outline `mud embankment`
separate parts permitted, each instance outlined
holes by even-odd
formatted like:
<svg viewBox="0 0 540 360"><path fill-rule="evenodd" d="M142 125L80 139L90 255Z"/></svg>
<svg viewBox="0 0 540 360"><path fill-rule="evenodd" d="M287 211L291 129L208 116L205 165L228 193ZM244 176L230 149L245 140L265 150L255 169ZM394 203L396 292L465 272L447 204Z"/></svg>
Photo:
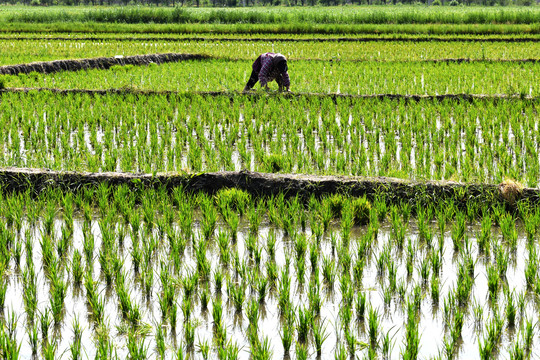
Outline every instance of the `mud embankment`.
<svg viewBox="0 0 540 360"><path fill-rule="evenodd" d="M157 96L203 96L214 97L223 96L231 98L245 97L256 100L272 97L298 98L305 97L330 98L334 101L341 99L367 99L386 100L384 99L411 101L435 101L454 100L458 101L471 102L479 100L492 101L500 101L525 100L535 102L540 101L540 97L532 97L528 95L512 94L454 94L432 95L385 94L368 94L364 95L325 93L287 92L288 93L253 91L245 93L238 91L193 92L173 91L164 91L144 90L129 88L89 89L70 89L48 88L6 88L0 90L0 95L10 93L18 93L49 92L60 95L77 94L84 94L94 96L102 96L115 94L120 95Z"/></svg>
<svg viewBox="0 0 540 360"><path fill-rule="evenodd" d="M27 74L33 72L48 74L63 71L76 71L94 69L108 69L113 66L134 65L148 65L152 63L160 64L171 62L178 62L188 60L200 60L208 58L207 56L198 54L165 53L167 54L156 54L129 56L105 57L83 59L59 60L13 65L0 66L0 75L8 75Z"/></svg>
<svg viewBox="0 0 540 360"><path fill-rule="evenodd" d="M293 174L275 174L244 171L236 172L222 172L193 174L177 173L137 174L111 172L97 173L62 171L55 171L40 169L12 168L0 168L0 186L5 191L32 191L37 193L50 188L57 188L63 191L77 191L86 187L94 187L103 183L113 186L125 185L134 190L163 187L170 189L180 187L189 192L204 192L213 194L222 189L229 188L241 189L255 196L269 196L283 193L286 196L294 196L307 197L341 193L353 196L365 196L372 198L381 193L391 201L412 201L419 198L437 201L448 199L466 202L472 199L481 202L499 200L512 205L519 200L525 199L535 203L540 203L540 189L522 188L512 194L505 184L468 184L440 181L426 181L420 182L393 178L379 177L321 176Z"/></svg>

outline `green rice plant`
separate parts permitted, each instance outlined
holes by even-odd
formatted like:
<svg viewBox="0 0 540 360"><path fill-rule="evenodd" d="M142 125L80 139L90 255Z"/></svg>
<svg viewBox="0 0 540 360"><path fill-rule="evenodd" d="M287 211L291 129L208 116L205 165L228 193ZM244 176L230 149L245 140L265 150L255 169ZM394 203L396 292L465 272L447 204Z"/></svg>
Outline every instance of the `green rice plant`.
<svg viewBox="0 0 540 360"><path fill-rule="evenodd" d="M366 304L366 296L365 292L360 292L358 295L356 302L356 309L357 317L359 320L363 320L365 316Z"/></svg>
<svg viewBox="0 0 540 360"><path fill-rule="evenodd" d="M322 347L324 342L328 338L329 334L326 331L326 325L324 324L324 320L316 320L314 317L312 320L312 325L313 337L315 348L317 355L317 356L321 356L322 352Z"/></svg>
<svg viewBox="0 0 540 360"><path fill-rule="evenodd" d="M445 337L443 340L443 344L444 352L446 359L450 359L448 360L454 359L456 350L456 344L453 339L453 338L448 339L450 338Z"/></svg>
<svg viewBox="0 0 540 360"><path fill-rule="evenodd" d="M54 360L55 358L58 345L56 341L53 341L49 342L45 342L43 345L42 350L43 358L47 360Z"/></svg>
<svg viewBox="0 0 540 360"><path fill-rule="evenodd" d="M244 303L246 298L245 291L243 284L239 283L241 284L233 284L233 286L229 287L230 291L230 296L233 302L235 307L235 311L238 313L242 313Z"/></svg>
<svg viewBox="0 0 540 360"><path fill-rule="evenodd" d="M249 321L249 325L255 329L258 329L259 311L259 303L256 299L251 299L247 304L246 314Z"/></svg>
<svg viewBox="0 0 540 360"><path fill-rule="evenodd" d="M349 357L354 358L355 358L356 348L357 350L357 344L358 342L355 335L353 330L352 332L349 328L345 328L344 335L348 353L349 353Z"/></svg>
<svg viewBox="0 0 540 360"><path fill-rule="evenodd" d="M354 264L352 270L354 283L357 288L360 288L362 284L363 275L365 263L366 262L362 259L358 259Z"/></svg>
<svg viewBox="0 0 540 360"><path fill-rule="evenodd" d="M214 325L221 324L223 311L222 303L221 298L217 297L213 299L212 306L212 316Z"/></svg>
<svg viewBox="0 0 540 360"><path fill-rule="evenodd" d="M32 356L36 356L38 351L39 337L39 328L37 322L34 322L31 326L27 327L28 336L28 340L30 347L32 351Z"/></svg>
<svg viewBox="0 0 540 360"><path fill-rule="evenodd" d="M206 360L209 358L210 349L210 345L207 340L203 340L202 342L199 338L198 349L199 353L200 352L203 359Z"/></svg>
<svg viewBox="0 0 540 360"><path fill-rule="evenodd" d="M217 293L221 293L223 281L223 274L219 269L215 269L217 270L214 270L214 280L215 292Z"/></svg>
<svg viewBox="0 0 540 360"><path fill-rule="evenodd" d="M488 265L486 268L487 277L488 283L488 288L490 296L494 299L498 297L497 296L499 290L500 282L499 273L496 267L497 266Z"/></svg>
<svg viewBox="0 0 540 360"><path fill-rule="evenodd" d="M266 263L266 278L267 278L270 285L271 286L275 286L276 281L278 277L277 263L270 261Z"/></svg>
<svg viewBox="0 0 540 360"><path fill-rule="evenodd" d="M439 302L440 286L439 282L439 278L437 275L433 274L432 276L431 283L431 297L434 304L436 304Z"/></svg>
<svg viewBox="0 0 540 360"><path fill-rule="evenodd" d="M512 360L522 360L526 358L526 354L525 350L521 344L520 345L518 341L516 341L509 351L509 358Z"/></svg>
<svg viewBox="0 0 540 360"><path fill-rule="evenodd" d="M297 341L296 348L296 359L301 360L306 360L308 357L308 348L307 344L299 343Z"/></svg>
<svg viewBox="0 0 540 360"><path fill-rule="evenodd" d="M82 258L81 254L78 250L74 250L73 254L72 263L72 272L73 280L75 285L80 285L82 282L83 273L84 273L83 267L81 263Z"/></svg>
<svg viewBox="0 0 540 360"><path fill-rule="evenodd" d="M493 343L488 339L484 338L482 341L482 339L478 339L479 352L480 358L482 360L487 360L492 358L492 353L495 351Z"/></svg>
<svg viewBox="0 0 540 360"><path fill-rule="evenodd" d="M454 251L459 251L463 246L464 238L466 237L465 230L466 226L465 225L465 214L461 212L457 212L455 217L455 221L451 231L451 237L453 241L453 245Z"/></svg>
<svg viewBox="0 0 540 360"><path fill-rule="evenodd" d="M501 232L504 239L508 245L511 251L515 251L517 248L517 240L518 234L514 218L509 214L501 216L500 223Z"/></svg>
<svg viewBox="0 0 540 360"><path fill-rule="evenodd" d="M6 295L7 291L8 283L7 279L3 278L0 278L0 311L2 311L4 310Z"/></svg>
<svg viewBox="0 0 540 360"><path fill-rule="evenodd" d="M218 351L218 359L223 360L237 360L239 355L240 350L237 344L229 340L224 346L219 348Z"/></svg>
<svg viewBox="0 0 540 360"><path fill-rule="evenodd" d="M322 273L324 281L326 285L330 286L334 283L336 275L335 262L331 258L323 256L322 267Z"/></svg>
<svg viewBox="0 0 540 360"><path fill-rule="evenodd" d="M296 311L297 313L297 326L298 342L303 343L307 343L310 328L313 321L313 316L309 308L298 307Z"/></svg>
<svg viewBox="0 0 540 360"><path fill-rule="evenodd" d="M530 319L526 319L524 323L523 324L523 337L524 347L528 355L530 352L532 347L534 335L534 327Z"/></svg>
<svg viewBox="0 0 540 360"><path fill-rule="evenodd" d="M251 355L254 360L268 360L272 358L273 350L272 352L270 342L267 337L263 337L262 341L258 339L257 340L252 346L251 351Z"/></svg>
<svg viewBox="0 0 540 360"><path fill-rule="evenodd" d="M516 319L516 307L514 303L514 297L512 293L507 293L506 296L506 307L505 311L507 322L509 328L514 328Z"/></svg>
<svg viewBox="0 0 540 360"><path fill-rule="evenodd" d="M423 282L426 283L428 279L430 272L431 259L430 256L427 256L421 261L420 266L420 275Z"/></svg>
<svg viewBox="0 0 540 360"><path fill-rule="evenodd" d="M500 245L494 247L494 249L496 264L498 272L500 278L505 278L506 276L506 272L508 267L509 259L509 253L505 251L505 249Z"/></svg>
<svg viewBox="0 0 540 360"><path fill-rule="evenodd" d="M394 337L396 333L395 332L393 336L390 336L390 331L393 329L390 329L390 330L386 332L384 336L382 336L381 343L381 352L383 359L389 359L394 345L393 340Z"/></svg>
<svg viewBox="0 0 540 360"><path fill-rule="evenodd" d="M284 350L284 354L288 354L293 341L294 333L294 325L286 323L282 326L280 333L280 335L282 343Z"/></svg>
<svg viewBox="0 0 540 360"><path fill-rule="evenodd" d="M81 359L81 355L82 346L81 348L82 336L82 330L80 324L79 319L76 315L73 320L73 339L71 345L70 343L70 347L71 359L76 360Z"/></svg>
<svg viewBox="0 0 540 360"><path fill-rule="evenodd" d="M149 346L145 343L144 339L138 338L136 334L132 332L128 332L127 348L130 358L135 360L135 359L139 360L146 359Z"/></svg>
<svg viewBox="0 0 540 360"><path fill-rule="evenodd" d="M480 234L477 234L477 242L479 251L482 255L487 251L489 251L489 244L491 240L491 233L492 219L489 214L484 214L481 223L481 230Z"/></svg>
<svg viewBox="0 0 540 360"><path fill-rule="evenodd" d="M398 210L397 206L392 206L391 211L392 233L398 250L402 249L404 244L406 227L404 223L400 217L399 218Z"/></svg>
<svg viewBox="0 0 540 360"><path fill-rule="evenodd" d="M336 345L336 350L334 354L334 359L337 360L346 360L347 358L347 352L345 346L341 343L340 343Z"/></svg>
<svg viewBox="0 0 540 360"><path fill-rule="evenodd" d="M376 309L375 309L370 305L368 315L368 335L370 343L370 347L374 349L378 347L378 340L380 329L380 322L379 315Z"/></svg>
<svg viewBox="0 0 540 360"><path fill-rule="evenodd" d="M40 326L42 338L43 341L46 341L48 338L49 331L51 327L53 319L51 317L50 311L47 307L40 315L39 322L40 322Z"/></svg>
<svg viewBox="0 0 540 360"><path fill-rule="evenodd" d="M192 321L186 321L184 325L184 340L186 349L190 350L193 349L195 338L195 332L197 325Z"/></svg>
<svg viewBox="0 0 540 360"><path fill-rule="evenodd" d="M410 299L407 302L407 321L406 325L404 343L404 347L401 351L401 356L405 359L417 359L419 351L420 337L418 327L418 323L416 319L416 314L414 310L416 306Z"/></svg>

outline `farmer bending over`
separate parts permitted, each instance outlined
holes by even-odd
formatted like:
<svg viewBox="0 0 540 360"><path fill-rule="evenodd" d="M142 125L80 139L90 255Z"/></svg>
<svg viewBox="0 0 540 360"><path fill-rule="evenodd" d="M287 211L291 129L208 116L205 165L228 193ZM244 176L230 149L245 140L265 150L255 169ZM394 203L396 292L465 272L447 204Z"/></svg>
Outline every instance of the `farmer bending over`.
<svg viewBox="0 0 540 360"><path fill-rule="evenodd" d="M274 80L278 83L279 91L289 91L290 87L290 81L288 72L287 61L284 55L277 53L264 53L256 59L252 66L252 73L243 91L249 91L259 80L261 88L268 90L268 83Z"/></svg>

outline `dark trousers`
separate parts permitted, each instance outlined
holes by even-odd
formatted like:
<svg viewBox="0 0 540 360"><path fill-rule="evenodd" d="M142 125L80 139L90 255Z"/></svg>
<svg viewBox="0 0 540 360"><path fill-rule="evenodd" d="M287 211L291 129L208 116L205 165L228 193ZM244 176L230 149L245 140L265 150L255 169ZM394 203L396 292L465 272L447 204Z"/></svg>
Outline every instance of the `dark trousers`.
<svg viewBox="0 0 540 360"><path fill-rule="evenodd" d="M259 73L253 70L249 79L246 85L246 89L252 89L253 87L257 82ZM283 80L281 76L277 76L276 79L275 79L278 84L280 90L285 87L284 86Z"/></svg>
<svg viewBox="0 0 540 360"><path fill-rule="evenodd" d="M257 83L258 79L258 73L253 70L249 79L246 85L246 89L252 89L255 84Z"/></svg>

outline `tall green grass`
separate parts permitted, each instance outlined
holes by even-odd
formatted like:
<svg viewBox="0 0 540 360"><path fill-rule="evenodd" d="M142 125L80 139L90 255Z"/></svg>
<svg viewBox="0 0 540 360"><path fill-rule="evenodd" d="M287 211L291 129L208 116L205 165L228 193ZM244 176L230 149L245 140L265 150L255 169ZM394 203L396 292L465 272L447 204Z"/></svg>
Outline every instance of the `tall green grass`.
<svg viewBox="0 0 540 360"><path fill-rule="evenodd" d="M317 8L293 8L289 10L263 8L209 10L205 9L123 7L116 8L94 9L83 8L75 10L69 9L26 10L8 13L4 18L7 22L40 23L67 22L84 22L140 24L146 23L165 24L184 24L194 23L217 24L286 24L305 23L328 24L531 24L540 22L540 9L534 8L512 8L498 9L477 7L464 9L442 8L400 7L389 7L385 8L375 7Z"/></svg>

